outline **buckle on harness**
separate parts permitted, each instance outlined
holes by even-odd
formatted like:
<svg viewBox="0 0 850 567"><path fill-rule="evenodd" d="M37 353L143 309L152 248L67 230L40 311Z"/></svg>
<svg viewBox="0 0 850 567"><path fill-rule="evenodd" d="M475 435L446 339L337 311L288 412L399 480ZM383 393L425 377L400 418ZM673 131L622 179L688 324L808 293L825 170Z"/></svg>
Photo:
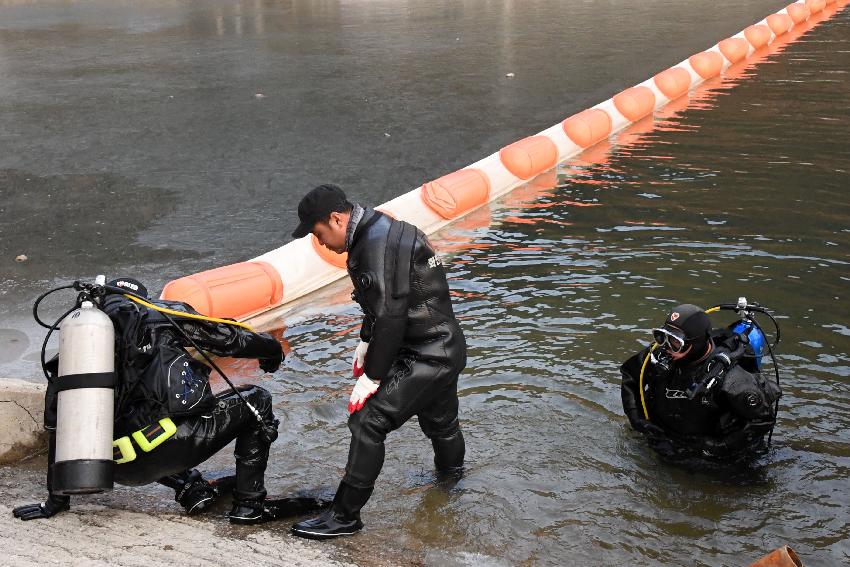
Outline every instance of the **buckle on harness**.
<svg viewBox="0 0 850 567"><path fill-rule="evenodd" d="M137 431L132 433L132 438L141 449L145 452L150 452L176 433L176 426L169 416L161 419L157 422Z"/></svg>
<svg viewBox="0 0 850 567"><path fill-rule="evenodd" d="M137 455L133 447L129 436L125 436L113 441L113 459L116 464L122 464L136 460Z"/></svg>

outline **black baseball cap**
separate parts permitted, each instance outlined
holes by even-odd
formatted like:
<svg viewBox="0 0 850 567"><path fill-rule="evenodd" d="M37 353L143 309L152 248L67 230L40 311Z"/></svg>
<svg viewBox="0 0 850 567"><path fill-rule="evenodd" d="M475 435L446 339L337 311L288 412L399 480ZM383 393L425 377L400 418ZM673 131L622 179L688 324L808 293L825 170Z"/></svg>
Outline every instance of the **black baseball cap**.
<svg viewBox="0 0 850 567"><path fill-rule="evenodd" d="M300 238L310 233L317 222L327 219L332 212L343 212L350 210L351 206L345 194L340 187L330 184L324 184L316 187L306 194L301 200L298 206L299 225L292 233L293 238Z"/></svg>

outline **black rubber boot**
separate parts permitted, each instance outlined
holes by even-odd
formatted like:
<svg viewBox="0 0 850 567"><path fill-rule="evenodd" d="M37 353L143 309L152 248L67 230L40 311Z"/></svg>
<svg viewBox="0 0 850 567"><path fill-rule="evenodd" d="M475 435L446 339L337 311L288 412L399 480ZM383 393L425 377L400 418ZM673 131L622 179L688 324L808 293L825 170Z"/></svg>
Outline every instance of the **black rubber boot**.
<svg viewBox="0 0 850 567"><path fill-rule="evenodd" d="M265 512L264 500L239 500L235 499L231 510L228 516L230 523L241 525L253 525L262 523L270 519Z"/></svg>
<svg viewBox="0 0 850 567"><path fill-rule="evenodd" d="M437 470L440 473L456 474L458 471L462 471L465 455L465 441L461 430L458 427L455 431L448 435L431 438L432 444L434 451L434 463Z"/></svg>
<svg viewBox="0 0 850 567"><path fill-rule="evenodd" d="M314 518L294 524L291 529L292 534L303 538L320 540L355 534L363 528L363 524L360 518L360 509L366 504L374 488L356 488L342 481L336 494L331 508Z"/></svg>
<svg viewBox="0 0 850 567"><path fill-rule="evenodd" d="M195 515L210 507L216 500L218 493L212 485L202 478L201 473L195 469L163 478L158 482L175 490L175 500L184 507L188 515Z"/></svg>

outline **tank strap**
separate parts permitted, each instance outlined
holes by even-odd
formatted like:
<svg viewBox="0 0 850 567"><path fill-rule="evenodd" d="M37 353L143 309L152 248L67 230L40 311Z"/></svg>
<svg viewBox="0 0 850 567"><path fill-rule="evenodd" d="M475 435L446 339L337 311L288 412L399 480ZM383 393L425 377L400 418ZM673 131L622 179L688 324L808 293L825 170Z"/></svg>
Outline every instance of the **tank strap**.
<svg viewBox="0 0 850 567"><path fill-rule="evenodd" d="M403 221L395 221L390 229L388 237L388 246L393 247L398 252L390 257L395 259L393 274L393 284L392 295L395 300L409 295L410 287L410 273L412 256L416 238L416 228Z"/></svg>
<svg viewBox="0 0 850 567"><path fill-rule="evenodd" d="M58 392L75 389L88 388L114 388L116 381L114 372L106 373L94 373L72 374L61 376L55 382L55 390Z"/></svg>

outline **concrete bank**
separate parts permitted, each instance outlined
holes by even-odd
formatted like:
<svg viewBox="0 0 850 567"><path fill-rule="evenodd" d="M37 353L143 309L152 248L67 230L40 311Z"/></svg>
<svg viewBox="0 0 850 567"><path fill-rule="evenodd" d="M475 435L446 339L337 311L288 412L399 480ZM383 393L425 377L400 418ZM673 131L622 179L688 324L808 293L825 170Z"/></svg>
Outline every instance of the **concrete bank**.
<svg viewBox="0 0 850 567"><path fill-rule="evenodd" d="M43 428L43 411L45 384L14 379L0 378L0 465L14 462L34 455L46 450L46 438Z"/></svg>
<svg viewBox="0 0 850 567"><path fill-rule="evenodd" d="M0 546L2 553L0 564L12 566L44 565L83 566L134 566L145 567L181 565L231 567L264 565L313 566L337 566L350 564L333 557L343 555L338 547L293 538L287 532L291 521L248 527L231 526L224 517L230 502L229 497L216 504L211 513L196 517L184 516L172 498L170 490L158 487L131 488L118 486L110 493L73 499L71 510L49 519L24 522L13 518L11 511L14 506L43 500L44 494L44 458L37 458L22 466L0 468Z"/></svg>

